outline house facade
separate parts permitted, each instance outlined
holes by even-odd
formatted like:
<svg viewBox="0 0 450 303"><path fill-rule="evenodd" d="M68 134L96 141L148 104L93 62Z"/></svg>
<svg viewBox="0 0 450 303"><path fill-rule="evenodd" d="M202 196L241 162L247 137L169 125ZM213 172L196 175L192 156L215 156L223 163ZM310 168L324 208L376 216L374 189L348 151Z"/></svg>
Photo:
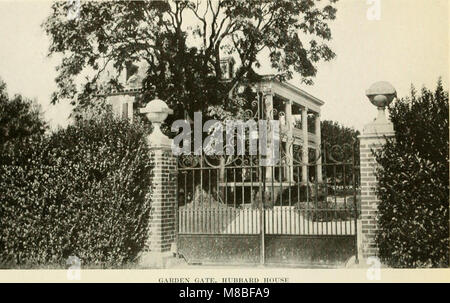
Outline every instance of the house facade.
<svg viewBox="0 0 450 303"><path fill-rule="evenodd" d="M268 120L280 120L280 135L283 148L286 153L286 160L291 162L286 165L291 167L291 172L285 172L285 175L295 175L293 168L294 161L298 161L304 163L310 163L310 154L314 154L314 161L316 165L316 174L318 183L322 182L321 151L321 137L320 126L321 108L324 104L324 102L291 84L277 80L274 76L266 75L258 85L259 89L264 91L266 97L264 105ZM307 172L307 166L303 166L301 181L306 183L309 175ZM272 177L268 175L269 180Z"/></svg>
<svg viewBox="0 0 450 303"><path fill-rule="evenodd" d="M265 97L264 104L267 120L280 120L280 136L286 155L287 166L291 166L291 171L284 171L280 179L287 179L287 175L296 175L292 168L295 160L308 164L314 154L315 172L312 178L320 183L322 182L321 151L321 137L320 126L321 108L324 102L303 90L289 83L280 81L272 75L265 75L260 82L255 85L256 89L264 92ZM125 89L121 91L112 92L107 95L106 102L117 116L130 119L132 122L135 112L134 105L137 95L142 92L141 83L145 76L146 64L131 65L119 78ZM234 72L234 60L224 59L221 65L225 80L232 77ZM306 166L302 167L301 182L307 182L310 175ZM269 181L272 177L268 172L266 177Z"/></svg>

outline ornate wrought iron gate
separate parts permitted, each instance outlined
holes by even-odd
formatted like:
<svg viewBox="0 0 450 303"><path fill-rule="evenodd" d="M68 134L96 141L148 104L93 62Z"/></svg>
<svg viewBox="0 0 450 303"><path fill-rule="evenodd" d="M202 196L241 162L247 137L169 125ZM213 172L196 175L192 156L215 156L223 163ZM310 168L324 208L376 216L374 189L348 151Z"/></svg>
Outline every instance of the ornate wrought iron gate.
<svg viewBox="0 0 450 303"><path fill-rule="evenodd" d="M239 263L268 263L301 264L312 266L342 263L352 256L357 254L356 241L358 209L357 190L359 182L355 146L331 146L322 143L320 153L311 154L308 163L302 162L302 149L290 142L281 132L279 148L280 160L273 165L263 165L264 156L259 153L255 155L184 155L179 157L178 176L178 209L177 214L178 232L177 243L178 251L190 263L220 263L224 264ZM265 117L262 94L259 102L255 102L256 114L248 112L247 118L258 120ZM319 169L323 180L318 180Z"/></svg>

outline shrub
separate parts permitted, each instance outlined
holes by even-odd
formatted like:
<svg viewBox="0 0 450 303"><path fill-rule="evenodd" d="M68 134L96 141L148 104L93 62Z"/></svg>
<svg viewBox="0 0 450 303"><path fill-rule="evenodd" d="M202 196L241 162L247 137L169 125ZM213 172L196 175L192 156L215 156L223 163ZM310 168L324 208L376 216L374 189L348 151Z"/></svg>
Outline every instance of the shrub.
<svg viewBox="0 0 450 303"><path fill-rule="evenodd" d="M346 221L355 219L355 206L353 197L347 197L346 203L341 202L336 204L334 201L328 201L320 200L316 202L313 201L309 202L301 202L296 204L297 208L302 211L307 219L316 222ZM360 213L360 199L361 198L357 197L357 213L358 217Z"/></svg>
<svg viewBox="0 0 450 303"><path fill-rule="evenodd" d="M395 131L395 139L389 139L377 156L377 161L380 165L378 172L379 184L378 193L381 201L378 208L379 212L379 228L376 240L378 245L381 259L392 267L449 267L449 165L449 149L448 92L444 92L440 80L438 86L434 93L424 88L418 98L412 89L412 97L400 100L391 106L390 113Z"/></svg>
<svg viewBox="0 0 450 303"><path fill-rule="evenodd" d="M15 265L32 264L63 264L69 256L77 256L83 264L106 266L119 266L132 261L143 248L148 234L148 222L150 207L149 194L151 169L148 149L145 143L144 130L140 124L131 125L126 121L105 117L97 120L79 121L75 125L58 131L47 137L22 142L21 153L15 148L16 153L10 158L21 159L18 163L27 163L20 165L3 165L0 169L0 220L1 224L0 237L0 258L3 263L11 263Z"/></svg>

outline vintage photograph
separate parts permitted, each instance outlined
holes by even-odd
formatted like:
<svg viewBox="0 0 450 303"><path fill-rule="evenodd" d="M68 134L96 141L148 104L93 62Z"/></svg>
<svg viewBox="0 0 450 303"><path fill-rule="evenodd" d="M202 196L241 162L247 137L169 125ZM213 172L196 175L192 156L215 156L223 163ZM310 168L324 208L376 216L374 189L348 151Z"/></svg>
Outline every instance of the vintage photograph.
<svg viewBox="0 0 450 303"><path fill-rule="evenodd" d="M242 0L50 1L0 0L0 269L5 270L67 270L67 279L79 280L83 270L181 270L299 269L367 269L367 279L380 280L378 269L449 269L449 0ZM278 276L265 282L288 282L280 270ZM241 282L262 282L245 276ZM232 275L221 282L236 282Z"/></svg>

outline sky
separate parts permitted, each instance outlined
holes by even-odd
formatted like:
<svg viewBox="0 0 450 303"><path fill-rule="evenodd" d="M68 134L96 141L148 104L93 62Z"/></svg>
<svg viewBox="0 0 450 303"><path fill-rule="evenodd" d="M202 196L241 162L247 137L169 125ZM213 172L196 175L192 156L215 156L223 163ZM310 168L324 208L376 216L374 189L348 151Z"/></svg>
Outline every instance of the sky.
<svg viewBox="0 0 450 303"><path fill-rule="evenodd" d="M335 120L345 125L360 130L376 116L376 109L365 96L365 91L373 83L379 81L389 81L396 89L399 97L408 96L412 84L419 89L423 86L435 88L438 78L442 77L444 87L448 90L449 76L449 26L448 22L449 8L449 0L340 0L337 5L338 12L336 20L331 23L333 39L330 44L337 57L329 62L323 62L318 65L318 73L312 86L300 85L297 77L290 82L326 102L322 109L322 119ZM67 125L71 107L67 104L50 105L50 94L57 88L54 81L57 74L55 69L61 57L47 57L49 40L40 25L50 13L50 2L43 0L14 1L0 0L0 77L7 83L9 95L19 93L29 98L34 98L43 106L45 117L53 127Z"/></svg>

